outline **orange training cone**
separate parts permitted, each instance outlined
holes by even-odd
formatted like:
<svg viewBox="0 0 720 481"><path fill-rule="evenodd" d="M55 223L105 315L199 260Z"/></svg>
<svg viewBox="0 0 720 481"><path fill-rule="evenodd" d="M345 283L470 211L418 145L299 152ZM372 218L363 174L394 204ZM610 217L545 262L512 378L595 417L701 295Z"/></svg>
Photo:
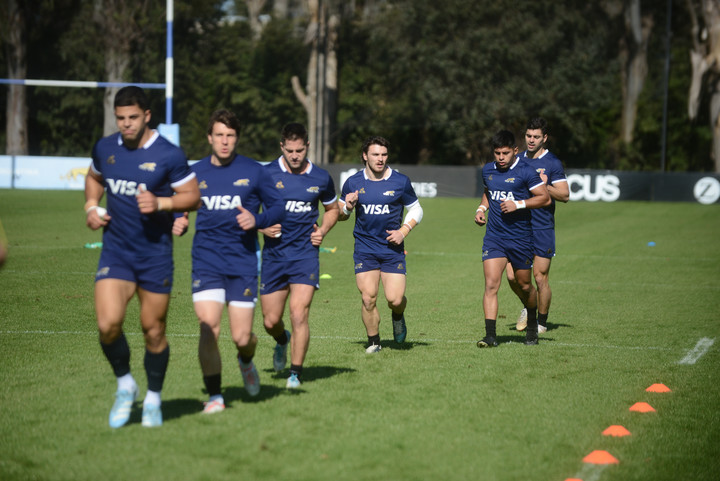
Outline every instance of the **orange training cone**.
<svg viewBox="0 0 720 481"><path fill-rule="evenodd" d="M647 403L643 402L638 402L629 408L630 411L643 413L654 412L656 411L652 406Z"/></svg>
<svg viewBox="0 0 720 481"><path fill-rule="evenodd" d="M601 433L606 436L621 437L627 436L631 434L626 428L620 425L611 425Z"/></svg>
<svg viewBox="0 0 720 481"><path fill-rule="evenodd" d="M655 383L657 384L653 384L646 389L646 392L651 392L662 393L671 392L671 389L669 388L665 385L661 383Z"/></svg>
<svg viewBox="0 0 720 481"><path fill-rule="evenodd" d="M595 450L582 459L584 463L593 464L603 465L612 464L619 464L619 462L616 458L606 451L600 450Z"/></svg>

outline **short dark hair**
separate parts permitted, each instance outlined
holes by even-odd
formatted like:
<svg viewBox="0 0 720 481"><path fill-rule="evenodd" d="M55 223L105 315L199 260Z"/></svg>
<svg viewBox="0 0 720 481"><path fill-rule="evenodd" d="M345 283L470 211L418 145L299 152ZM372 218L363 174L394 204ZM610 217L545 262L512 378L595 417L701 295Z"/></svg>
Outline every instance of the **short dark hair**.
<svg viewBox="0 0 720 481"><path fill-rule="evenodd" d="M526 127L526 130L536 130L540 129L543 135L547 135L548 131L548 125L545 119L541 117L536 117L529 120Z"/></svg>
<svg viewBox="0 0 720 481"><path fill-rule="evenodd" d="M504 147L509 147L513 148L516 146L515 137L513 133L507 130L500 130L492 137L491 141L491 145L493 150Z"/></svg>
<svg viewBox="0 0 720 481"><path fill-rule="evenodd" d="M132 106L136 105L143 111L149 110L149 101L147 96L142 88L135 86L127 86L122 88L116 93L114 101L114 107Z"/></svg>
<svg viewBox="0 0 720 481"><path fill-rule="evenodd" d="M227 127L234 130L239 135L241 126L240 122L236 115L232 112L226 109L218 109L212 113L208 125L208 130L207 128L208 135L212 135L213 128L215 124L219 122L223 124Z"/></svg>
<svg viewBox="0 0 720 481"><path fill-rule="evenodd" d="M383 137L379 136L371 136L366 138L362 146L362 153L366 155L371 145L379 145L388 149L390 148L390 144L388 140Z"/></svg>
<svg viewBox="0 0 720 481"><path fill-rule="evenodd" d="M308 134L307 130L303 124L295 122L286 124L282 129L281 134L281 143L285 143L287 141L303 140L306 145L308 141Z"/></svg>

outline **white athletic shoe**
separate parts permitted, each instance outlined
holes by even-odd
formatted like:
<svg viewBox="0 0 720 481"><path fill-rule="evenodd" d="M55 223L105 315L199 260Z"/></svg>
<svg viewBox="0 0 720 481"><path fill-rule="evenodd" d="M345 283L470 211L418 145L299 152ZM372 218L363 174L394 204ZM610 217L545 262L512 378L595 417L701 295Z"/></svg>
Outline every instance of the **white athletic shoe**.
<svg viewBox="0 0 720 481"><path fill-rule="evenodd" d="M382 349L380 345L378 344L372 344L366 348L366 353L370 354L375 353L377 353Z"/></svg>
<svg viewBox="0 0 720 481"><path fill-rule="evenodd" d="M204 414L211 414L223 411L225 408L225 406L222 398L219 398L212 401L204 402L204 408L202 412Z"/></svg>
<svg viewBox="0 0 720 481"><path fill-rule="evenodd" d="M259 375L253 362L251 361L248 365L244 364L240 359L239 364L245 388L249 395L254 397L259 393L260 389Z"/></svg>
<svg viewBox="0 0 720 481"><path fill-rule="evenodd" d="M541 334L546 333L547 331L547 327L542 325L538 324L538 333Z"/></svg>
<svg viewBox="0 0 720 481"><path fill-rule="evenodd" d="M288 379L287 378L286 388L291 389L296 389L300 387L301 386L301 382L300 382L298 377L296 373L291 373Z"/></svg>
<svg viewBox="0 0 720 481"><path fill-rule="evenodd" d="M526 329L527 325L527 309L523 308L517 320L516 325L516 330L519 331L523 331Z"/></svg>

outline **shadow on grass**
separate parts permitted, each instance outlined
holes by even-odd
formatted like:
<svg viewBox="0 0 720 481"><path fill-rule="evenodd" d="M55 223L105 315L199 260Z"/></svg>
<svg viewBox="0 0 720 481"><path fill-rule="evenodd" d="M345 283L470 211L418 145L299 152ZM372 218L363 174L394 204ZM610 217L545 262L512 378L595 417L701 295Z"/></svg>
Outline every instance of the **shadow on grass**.
<svg viewBox="0 0 720 481"><path fill-rule="evenodd" d="M549 331L561 328L573 328L573 325L569 324L561 323L555 323L549 322L548 321L547 326L548 331ZM516 325L517 324L514 323L510 324L506 324L507 328L513 331L516 331Z"/></svg>
<svg viewBox="0 0 720 481"><path fill-rule="evenodd" d="M199 414L203 408L203 402L198 399L184 399L167 399L162 401L162 406L163 422L179 418L186 415L192 415Z"/></svg>
<svg viewBox="0 0 720 481"><path fill-rule="evenodd" d="M421 341L406 341L400 344L392 340L381 340L380 343L382 350L388 349L389 350L403 351L407 351L419 346L426 346L431 345L427 342ZM357 341L352 343L361 346L364 350L367 346L367 341Z"/></svg>

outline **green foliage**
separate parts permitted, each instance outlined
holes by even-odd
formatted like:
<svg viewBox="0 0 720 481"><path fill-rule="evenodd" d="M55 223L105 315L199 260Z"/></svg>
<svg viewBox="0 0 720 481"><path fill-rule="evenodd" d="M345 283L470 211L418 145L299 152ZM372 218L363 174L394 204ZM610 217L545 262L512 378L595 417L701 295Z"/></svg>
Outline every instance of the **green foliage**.
<svg viewBox="0 0 720 481"><path fill-rule="evenodd" d="M258 398L249 398L243 390L225 318L220 339L226 412L208 416L200 415L205 395L197 359L198 326L191 302L190 251L192 233L175 241L175 279L167 328L172 355L163 392L164 425L156 430L140 427L138 401L129 425L115 431L106 426L116 382L97 342L92 289L99 251L82 247L101 238L84 226L82 192L0 190L0 215L10 243L9 259L0 273L0 384L0 478L4 480L38 479L73 480L181 479L186 480L297 480L380 479L513 480L582 478L583 457L597 449L607 450L621 462L604 470L600 479L712 480L719 471L720 350L716 347L720 334L714 300L720 293L716 280L720 265L718 207L686 203L570 203L558 207L558 253L552 268L553 302L548 330L536 348L526 348L514 327L520 304L505 282L500 288L498 333L502 344L493 350L477 350L474 342L483 335L481 244L484 231L471 221L478 199L440 198L422 200L426 217L408 238L408 342L401 348L392 343L388 309L380 296L382 352L371 357L364 353L365 336L352 266L352 222L340 222L323 241L337 252L320 254L321 272L333 275L316 292L310 315L311 339L301 390L293 393L284 388L287 371L277 375L271 370L273 340L263 332L261 316L256 311L255 330L260 338L256 359L263 387ZM130 303L125 329L132 352L131 367L144 395L143 344L136 300ZM711 349L693 365L677 364L703 337L716 340ZM633 433L629 438L607 438L600 432L617 423ZM638 401L649 402L657 413L634 414L627 409ZM660 381L672 389L670 394L646 393L645 388Z"/></svg>
<svg viewBox="0 0 720 481"><path fill-rule="evenodd" d="M374 133L391 139L393 162L414 164L477 165L489 160L488 138L499 128L508 128L521 137L528 118L543 115L550 123L550 147L569 168L659 169L662 126L662 79L665 49L665 2L643 2L642 11L652 14L654 23L648 54L648 77L640 100L634 143L622 146L619 136L622 101L618 41L626 32L622 13L610 17L601 3L576 0L549 2L498 0L395 0L380 2L335 2L331 6L342 13L338 42L339 75L337 117L331 133L333 162L356 162L362 139ZM206 123L212 110L223 107L236 111L243 123L238 151L265 161L277 155L277 131L288 121L306 122L306 113L291 89L290 78L295 75L305 84L310 48L304 38L308 19L299 14L300 3L294 2L292 19L271 19L258 42L253 42L248 21L228 21L225 1L183 0L175 3L173 122L181 125L181 144L191 159L207 156ZM28 78L105 80L105 32L101 32L93 18L94 2L75 0L47 0L35 3L28 24ZM101 132L103 90L28 87L30 154L86 156ZM699 119L690 123L686 111L690 74L687 53L692 41L686 5L674 5L668 118L667 171L713 170L707 96L703 100ZM127 82L164 82L166 41L164 2L147 2L147 13L136 20ZM152 127L166 120L163 90L150 92L153 114ZM233 1L234 13L247 16L245 1ZM7 71L7 50L0 52L0 75ZM0 117L0 152L4 146L5 117ZM5 110L7 99L0 95L0 109ZM263 11L273 12L269 2Z"/></svg>

